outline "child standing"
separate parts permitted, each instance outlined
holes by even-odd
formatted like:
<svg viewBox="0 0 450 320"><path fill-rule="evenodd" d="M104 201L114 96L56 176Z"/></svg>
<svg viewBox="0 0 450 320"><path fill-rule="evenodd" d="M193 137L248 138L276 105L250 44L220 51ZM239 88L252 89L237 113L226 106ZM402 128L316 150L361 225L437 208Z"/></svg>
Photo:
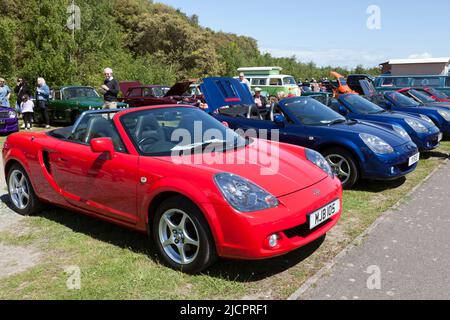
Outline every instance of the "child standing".
<svg viewBox="0 0 450 320"><path fill-rule="evenodd" d="M23 117L25 128L25 130L30 130L32 126L33 117L34 113L34 104L32 100L30 100L30 98L28 94L26 94L22 96L21 110Z"/></svg>

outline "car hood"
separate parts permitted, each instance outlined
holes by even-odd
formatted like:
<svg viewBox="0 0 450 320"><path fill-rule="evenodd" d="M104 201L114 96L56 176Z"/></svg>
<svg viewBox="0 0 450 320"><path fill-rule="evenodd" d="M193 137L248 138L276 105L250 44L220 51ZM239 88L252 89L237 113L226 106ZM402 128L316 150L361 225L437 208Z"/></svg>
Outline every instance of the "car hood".
<svg viewBox="0 0 450 320"><path fill-rule="evenodd" d="M213 112L221 107L237 105L250 105L254 104L254 100L249 90L242 85L237 79L224 77L212 77L203 79L203 82L200 87L208 107L208 112Z"/></svg>
<svg viewBox="0 0 450 320"><path fill-rule="evenodd" d="M417 117L414 117L407 114L398 112L386 111L386 112L379 114L368 114L360 116L365 120L383 122L390 123L394 124L404 120L405 119L410 118L416 120L417 120ZM357 118L357 116L354 117ZM422 121L425 122L427 121Z"/></svg>
<svg viewBox="0 0 450 320"><path fill-rule="evenodd" d="M5 107L0 107L0 112L7 112L15 110L12 108Z"/></svg>
<svg viewBox="0 0 450 320"><path fill-rule="evenodd" d="M102 107L104 103L104 100L101 98L74 98L70 99L64 100L71 103L72 104L84 106L90 107L88 106L97 107ZM119 106L123 106L127 105L125 103L117 102L117 105Z"/></svg>
<svg viewBox="0 0 450 320"><path fill-rule="evenodd" d="M424 106L429 107L439 107L450 108L450 103L442 102L428 102L424 104Z"/></svg>
<svg viewBox="0 0 450 320"><path fill-rule="evenodd" d="M209 171L212 175L223 172L235 174L247 179L256 184L275 196L280 197L309 187L319 182L328 177L326 173L305 158L304 149L299 147L281 144L277 144L269 141L255 139L250 145L245 148L235 151L227 151L227 157L234 159L239 159L233 164L181 164L189 169L200 169ZM171 157L161 157L160 159L168 162L172 162ZM257 155L257 162L251 156ZM234 153L233 158L229 153Z"/></svg>
<svg viewBox="0 0 450 320"><path fill-rule="evenodd" d="M173 86L170 89L165 95L164 97L179 96L181 96L189 89L190 85L194 83L193 81L187 80L185 81L179 82L177 83Z"/></svg>
<svg viewBox="0 0 450 320"><path fill-rule="evenodd" d="M395 131L373 123L361 121L357 121L353 123L349 122L335 125L327 127L330 131L334 131L333 134L340 135L344 132L351 132L358 136L362 133L370 134L378 137L382 139L386 142L390 144L391 146L396 147L404 144L410 142L410 141L398 135Z"/></svg>

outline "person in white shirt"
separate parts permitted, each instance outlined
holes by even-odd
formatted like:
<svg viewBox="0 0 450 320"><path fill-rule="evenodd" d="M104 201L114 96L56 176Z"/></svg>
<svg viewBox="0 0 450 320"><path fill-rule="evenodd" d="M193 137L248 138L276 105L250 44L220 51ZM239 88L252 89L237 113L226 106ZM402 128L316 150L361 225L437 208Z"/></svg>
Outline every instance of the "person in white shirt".
<svg viewBox="0 0 450 320"><path fill-rule="evenodd" d="M21 110L23 117L25 130L29 130L32 128L32 124L34 112L34 104L32 100L30 100L29 96L30 95L26 94L22 97Z"/></svg>
<svg viewBox="0 0 450 320"><path fill-rule="evenodd" d="M251 85L249 81L245 78L245 74L241 72L239 75L239 82L251 92Z"/></svg>

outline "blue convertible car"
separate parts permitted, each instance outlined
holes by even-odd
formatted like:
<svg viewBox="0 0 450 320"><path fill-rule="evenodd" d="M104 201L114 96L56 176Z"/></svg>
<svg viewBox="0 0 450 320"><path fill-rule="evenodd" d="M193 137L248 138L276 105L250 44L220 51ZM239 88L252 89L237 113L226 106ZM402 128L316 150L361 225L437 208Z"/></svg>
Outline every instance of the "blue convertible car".
<svg viewBox="0 0 450 320"><path fill-rule="evenodd" d="M428 151L437 148L442 138L442 134L437 126L428 118L422 117L418 114L414 115L391 111L384 109L368 100L356 94L342 94L338 99L333 101L331 107L342 115L350 119L372 122L382 126L386 126L395 130L401 135L409 135L413 141L418 147L420 151Z"/></svg>
<svg viewBox="0 0 450 320"><path fill-rule="evenodd" d="M445 135L450 135L450 111L447 107L431 106L426 106L396 91L386 91L382 97L376 99L376 103L380 106L386 109L410 114L419 115L426 119L430 119Z"/></svg>
<svg viewBox="0 0 450 320"><path fill-rule="evenodd" d="M403 176L415 170L419 157L418 149L408 135L404 136L391 129L368 123L363 123L347 119L311 97L296 97L283 100L273 106L267 111L262 112L254 105L252 96L236 80L229 78L206 78L201 88L209 107L209 111L217 119L226 123L233 129L254 129L258 132L262 130L279 130L280 141L313 149L323 154L331 165L335 173L347 188L355 184L358 179L363 178L379 180L392 180Z"/></svg>

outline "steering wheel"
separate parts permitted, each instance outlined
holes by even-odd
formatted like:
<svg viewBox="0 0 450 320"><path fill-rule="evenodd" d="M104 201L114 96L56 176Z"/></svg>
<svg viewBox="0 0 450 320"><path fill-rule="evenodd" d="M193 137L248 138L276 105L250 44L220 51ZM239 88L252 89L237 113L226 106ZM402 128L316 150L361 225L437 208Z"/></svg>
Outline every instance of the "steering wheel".
<svg viewBox="0 0 450 320"><path fill-rule="evenodd" d="M138 144L139 146L143 144L148 141L152 141L153 142L149 143L150 145L153 144L157 143L160 140L159 137L155 136L147 136L149 137L145 137L139 140Z"/></svg>

